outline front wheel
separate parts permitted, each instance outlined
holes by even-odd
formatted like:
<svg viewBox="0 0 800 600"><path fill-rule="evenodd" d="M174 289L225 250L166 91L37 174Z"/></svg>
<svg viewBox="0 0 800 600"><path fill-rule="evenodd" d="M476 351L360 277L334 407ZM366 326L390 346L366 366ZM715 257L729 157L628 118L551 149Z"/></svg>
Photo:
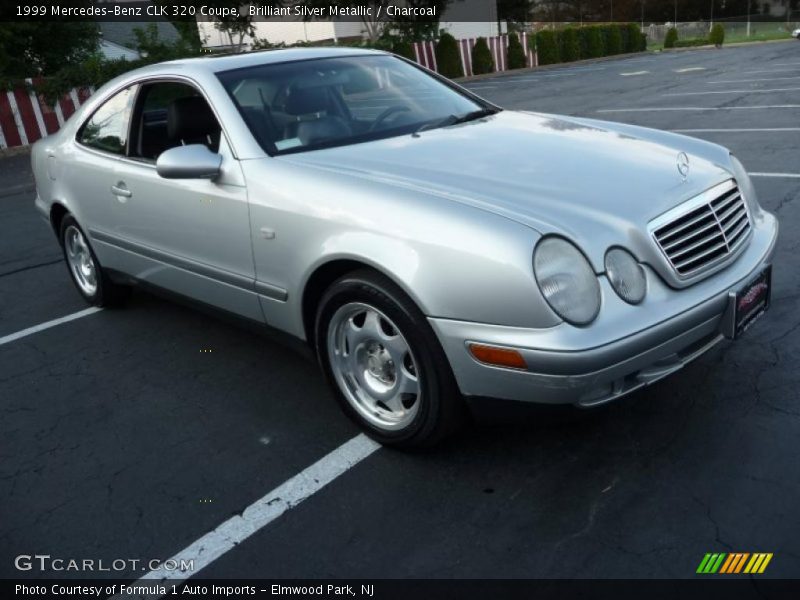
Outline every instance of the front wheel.
<svg viewBox="0 0 800 600"><path fill-rule="evenodd" d="M431 446L457 427L463 416L463 403L446 357L434 333L421 311L393 282L371 271L359 271L339 279L324 294L317 312L315 339L319 361L345 412L374 438L384 444L405 447Z"/></svg>
<svg viewBox="0 0 800 600"><path fill-rule="evenodd" d="M107 306L118 305L124 302L130 294L130 288L112 282L101 266L85 235L75 220L71 215L66 215L61 223L60 238L64 256L72 279L78 290L85 300L89 303L96 306Z"/></svg>

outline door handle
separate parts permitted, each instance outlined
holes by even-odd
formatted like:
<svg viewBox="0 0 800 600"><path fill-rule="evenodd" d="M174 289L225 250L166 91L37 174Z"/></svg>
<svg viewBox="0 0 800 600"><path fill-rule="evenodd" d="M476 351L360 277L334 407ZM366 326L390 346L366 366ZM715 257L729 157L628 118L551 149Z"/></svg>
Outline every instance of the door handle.
<svg viewBox="0 0 800 600"><path fill-rule="evenodd" d="M129 198L132 196L132 192L125 187L124 188L124 183L120 182L120 184L111 186L111 191L115 196L119 196Z"/></svg>

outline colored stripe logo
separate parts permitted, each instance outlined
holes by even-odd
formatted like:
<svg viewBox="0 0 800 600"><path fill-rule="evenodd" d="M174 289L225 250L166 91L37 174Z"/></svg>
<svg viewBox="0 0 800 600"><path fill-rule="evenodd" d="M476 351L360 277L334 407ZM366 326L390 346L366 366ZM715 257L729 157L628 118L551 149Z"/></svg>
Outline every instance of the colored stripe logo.
<svg viewBox="0 0 800 600"><path fill-rule="evenodd" d="M706 553L698 567L695 573L702 574L759 574L764 573L767 566L773 557L773 553Z"/></svg>

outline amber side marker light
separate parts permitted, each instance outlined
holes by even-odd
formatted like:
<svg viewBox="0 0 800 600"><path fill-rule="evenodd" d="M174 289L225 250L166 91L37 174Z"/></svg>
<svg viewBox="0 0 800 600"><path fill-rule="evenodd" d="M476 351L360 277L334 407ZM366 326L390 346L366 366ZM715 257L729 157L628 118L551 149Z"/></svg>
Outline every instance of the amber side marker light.
<svg viewBox="0 0 800 600"><path fill-rule="evenodd" d="M469 346L470 353L479 361L486 364L503 367L521 369L527 369L527 365L523 357L518 351L510 349L471 343Z"/></svg>

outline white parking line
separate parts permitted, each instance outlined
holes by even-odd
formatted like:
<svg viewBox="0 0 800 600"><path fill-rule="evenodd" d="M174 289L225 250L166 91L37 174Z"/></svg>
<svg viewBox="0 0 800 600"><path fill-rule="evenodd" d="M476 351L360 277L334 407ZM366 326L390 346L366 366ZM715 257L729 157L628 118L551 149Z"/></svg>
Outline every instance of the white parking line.
<svg viewBox="0 0 800 600"><path fill-rule="evenodd" d="M690 72L703 71L707 70L706 68L702 67L689 67L685 68L677 69L672 70L676 73L685 73Z"/></svg>
<svg viewBox="0 0 800 600"><path fill-rule="evenodd" d="M102 308L96 307L91 307L81 311L56 319L46 322L0 338L0 346L22 338L56 326L65 323L93 314L102 310Z"/></svg>
<svg viewBox="0 0 800 600"><path fill-rule="evenodd" d="M598 113L613 113L636 112L657 112L680 111L707 111L730 110L744 110L767 109L800 109L800 104L787 104L785 105L740 106L716 107L661 107L639 108L625 108L603 109L595 111Z"/></svg>
<svg viewBox="0 0 800 600"><path fill-rule="evenodd" d="M800 132L800 127L793 128L709 128L687 129L674 129L669 131L680 133L733 133L756 132Z"/></svg>
<svg viewBox="0 0 800 600"><path fill-rule="evenodd" d="M247 507L241 514L232 517L163 563L161 567L146 574L133 585L153 585L153 580L176 582L192 577L220 557L319 490L376 451L381 446L363 434L359 434L330 453ZM193 561L193 571L167 570L163 564L187 565L187 561Z"/></svg>
<svg viewBox="0 0 800 600"><path fill-rule="evenodd" d="M757 172L749 172L748 175L752 177L775 178L781 178L800 179L800 173L779 173Z"/></svg>
<svg viewBox="0 0 800 600"><path fill-rule="evenodd" d="M795 72L800 70L800 67L796 68L780 69L765 69L755 70L733 71L724 71L727 72L731 72L739 74L742 73L768 73L791 72Z"/></svg>
<svg viewBox="0 0 800 600"><path fill-rule="evenodd" d="M794 76L790 77L766 78L749 79L735 80L725 80L709 81L705 83L712 84L721 84L740 83L761 82L774 81L778 81L795 80L800 79L800 76Z"/></svg>
<svg viewBox="0 0 800 600"><path fill-rule="evenodd" d="M645 75L650 73L650 71L644 70L642 71L620 73L620 76L626 77L633 76L638 76Z"/></svg>
<svg viewBox="0 0 800 600"><path fill-rule="evenodd" d="M759 90L757 89L743 90L730 90L718 91L696 92L668 93L662 95L667 96L696 96L705 95L728 94L734 93L741 94L758 94L793 91L800 91L800 88L780 88L776 89Z"/></svg>

